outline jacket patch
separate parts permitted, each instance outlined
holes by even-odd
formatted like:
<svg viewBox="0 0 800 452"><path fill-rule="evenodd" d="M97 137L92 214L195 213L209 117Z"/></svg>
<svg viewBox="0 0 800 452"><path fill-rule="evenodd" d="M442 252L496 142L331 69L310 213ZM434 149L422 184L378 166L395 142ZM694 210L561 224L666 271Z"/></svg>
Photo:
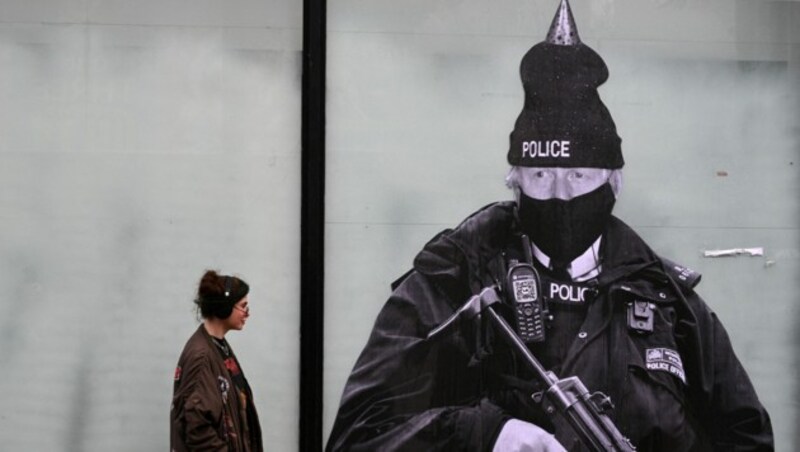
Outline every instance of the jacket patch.
<svg viewBox="0 0 800 452"><path fill-rule="evenodd" d="M228 392L230 388L230 384L227 379L226 379L222 376L218 376L218 382L220 391L222 395L223 401L227 403L228 396Z"/></svg>
<svg viewBox="0 0 800 452"><path fill-rule="evenodd" d="M238 376L241 372L239 367L235 359L231 357L232 358L227 358L224 362L225 366L232 376Z"/></svg>
<svg viewBox="0 0 800 452"><path fill-rule="evenodd" d="M678 352L674 350L666 348L650 348L646 350L646 368L650 370L665 371L679 378L684 384L686 383L685 374L681 358Z"/></svg>
<svg viewBox="0 0 800 452"><path fill-rule="evenodd" d="M551 302L574 305L584 304L592 300L596 294L595 290L587 285L555 281L544 278L543 291L546 298Z"/></svg>

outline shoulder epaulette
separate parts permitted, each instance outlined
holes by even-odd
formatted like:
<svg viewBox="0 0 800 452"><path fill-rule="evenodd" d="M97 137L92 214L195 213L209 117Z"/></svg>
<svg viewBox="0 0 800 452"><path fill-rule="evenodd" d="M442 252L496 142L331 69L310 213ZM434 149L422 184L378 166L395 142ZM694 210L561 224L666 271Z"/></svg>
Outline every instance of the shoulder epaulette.
<svg viewBox="0 0 800 452"><path fill-rule="evenodd" d="M694 289L700 282L702 275L689 268L676 263L668 259L661 257L664 269L669 276L680 285L688 289Z"/></svg>

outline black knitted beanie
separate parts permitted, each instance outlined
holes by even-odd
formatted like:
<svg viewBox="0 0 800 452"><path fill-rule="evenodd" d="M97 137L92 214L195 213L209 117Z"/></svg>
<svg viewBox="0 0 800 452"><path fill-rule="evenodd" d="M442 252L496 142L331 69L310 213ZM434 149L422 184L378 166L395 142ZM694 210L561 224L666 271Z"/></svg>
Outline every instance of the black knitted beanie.
<svg viewBox="0 0 800 452"><path fill-rule="evenodd" d="M507 158L509 164L516 166L553 167L587 167L617 169L624 165L621 149L621 141L612 118L599 96L597 88L608 79L608 69L601 57L593 50L581 42L567 0L562 0L546 40L533 46L522 59L520 71L525 97L523 108L510 135L510 146Z"/></svg>

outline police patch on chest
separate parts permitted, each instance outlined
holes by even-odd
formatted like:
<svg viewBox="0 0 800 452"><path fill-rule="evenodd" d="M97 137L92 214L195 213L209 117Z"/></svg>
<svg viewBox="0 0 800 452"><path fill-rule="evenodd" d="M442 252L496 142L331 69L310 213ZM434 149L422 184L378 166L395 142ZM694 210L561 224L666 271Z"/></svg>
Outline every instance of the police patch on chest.
<svg viewBox="0 0 800 452"><path fill-rule="evenodd" d="M679 378L684 384L686 383L685 374L681 358L678 352L674 350L666 348L648 348L645 353L646 367L649 370L665 371Z"/></svg>
<svg viewBox="0 0 800 452"><path fill-rule="evenodd" d="M553 281L547 281L545 286L545 295L548 301L565 304L583 304L590 301L594 298L595 292L590 286L573 283L568 283Z"/></svg>

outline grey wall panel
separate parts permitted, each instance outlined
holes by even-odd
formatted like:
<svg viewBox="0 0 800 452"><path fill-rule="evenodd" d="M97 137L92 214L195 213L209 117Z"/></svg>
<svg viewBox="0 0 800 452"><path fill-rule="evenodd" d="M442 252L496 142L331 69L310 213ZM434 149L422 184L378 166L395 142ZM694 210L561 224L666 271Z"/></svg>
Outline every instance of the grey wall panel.
<svg viewBox="0 0 800 452"><path fill-rule="evenodd" d="M0 3L0 21L4 23L17 23L21 22L42 23L52 23L56 22L69 23L78 23L86 21L86 12L88 4L88 0L31 0L27 1L11 0L2 0Z"/></svg>
<svg viewBox="0 0 800 452"><path fill-rule="evenodd" d="M302 26L302 2L281 0L260 1L256 0L229 0L225 1L213 0L144 0L136 2L130 2L123 0L86 0L86 15L88 20L94 22L117 24L141 24L145 25L235 27L237 26L287 28L299 31Z"/></svg>
<svg viewBox="0 0 800 452"><path fill-rule="evenodd" d="M6 375L0 383L0 403L8 412L0 420L0 436L6 450L121 451L164 450L168 443L168 418L174 367L183 344L197 326L192 304L197 281L207 267L240 275L251 284L252 316L244 332L229 335L254 391L267 443L281 451L297 448L299 313L300 98L301 42L299 16L296 2L228 3L224 11L195 3L190 16L201 27L149 23L145 19L177 15L190 4L137 4L119 12L97 4L52 2L2 2L4 23L0 24L0 213L0 283L5 289L0 301L0 350ZM276 17L258 19L274 8Z"/></svg>

